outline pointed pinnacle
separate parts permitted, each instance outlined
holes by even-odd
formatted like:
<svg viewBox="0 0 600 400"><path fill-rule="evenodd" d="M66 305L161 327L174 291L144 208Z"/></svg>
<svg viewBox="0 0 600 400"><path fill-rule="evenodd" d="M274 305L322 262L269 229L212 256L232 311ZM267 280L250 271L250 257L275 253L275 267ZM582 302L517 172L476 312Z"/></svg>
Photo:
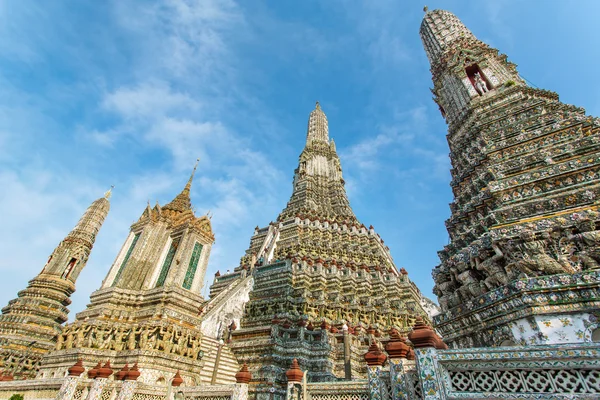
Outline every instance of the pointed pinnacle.
<svg viewBox="0 0 600 400"><path fill-rule="evenodd" d="M191 189L191 185L196 171L200 160L201 159L197 158L196 163L191 174L191 175L185 188L189 190Z"/></svg>
<svg viewBox="0 0 600 400"><path fill-rule="evenodd" d="M112 195L112 190L113 190L115 186L113 185L112 184L108 191L107 190L104 194L104 198L108 200Z"/></svg>

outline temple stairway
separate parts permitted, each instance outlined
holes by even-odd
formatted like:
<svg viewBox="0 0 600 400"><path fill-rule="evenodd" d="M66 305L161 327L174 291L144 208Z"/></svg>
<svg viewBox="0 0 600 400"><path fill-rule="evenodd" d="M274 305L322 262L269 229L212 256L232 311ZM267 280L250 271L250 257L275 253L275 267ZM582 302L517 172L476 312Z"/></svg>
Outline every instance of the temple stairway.
<svg viewBox="0 0 600 400"><path fill-rule="evenodd" d="M201 378L200 383L209 384L227 384L236 383L235 374L239 371L240 367L234 355L230 349L226 344L223 344L221 348L217 370L214 383L212 382L215 365L219 347L219 341L215 339L204 336L202 340L201 349L204 353L203 362L204 363L200 374Z"/></svg>
<svg viewBox="0 0 600 400"><path fill-rule="evenodd" d="M215 338L221 330L227 327L233 319L238 326L244 311L244 305L248 300L250 291L252 290L255 278L251 275L244 278L239 278L230 282L224 282L219 285L222 287L217 293L211 293L212 297L203 311L202 317L202 331L204 336Z"/></svg>

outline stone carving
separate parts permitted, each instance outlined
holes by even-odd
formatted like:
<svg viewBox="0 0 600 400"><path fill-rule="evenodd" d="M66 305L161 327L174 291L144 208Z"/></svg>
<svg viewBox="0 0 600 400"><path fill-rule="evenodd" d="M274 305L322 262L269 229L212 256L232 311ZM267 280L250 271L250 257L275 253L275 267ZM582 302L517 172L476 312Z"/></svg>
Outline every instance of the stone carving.
<svg viewBox="0 0 600 400"><path fill-rule="evenodd" d="M581 262L584 269L596 269L600 268L600 231L595 229L595 221L587 219L582 219L577 225L579 232L568 236L568 239L579 245L579 250L577 254Z"/></svg>
<svg viewBox="0 0 600 400"><path fill-rule="evenodd" d="M508 277L504 269L499 262L504 258L504 256L498 246L494 243L493 248L493 252L487 249L480 250L479 255L474 258L476 269L483 272L487 276L483 282L487 289L490 290L508 283Z"/></svg>
<svg viewBox="0 0 600 400"><path fill-rule="evenodd" d="M200 348L201 338L198 331L180 328L175 328L171 325L165 325L152 327L147 325L141 326L88 326L83 324L69 326L57 337L56 350L87 347L93 349L123 351L144 350L152 350L198 359Z"/></svg>
<svg viewBox="0 0 600 400"><path fill-rule="evenodd" d="M543 232L538 238L534 231L526 229L521 233L520 238L522 240L515 245L515 254L521 257L513 257L513 263L506 268L510 269L515 268L519 271L527 276L534 276L544 274L557 274L567 272L574 272L565 270L565 267L547 253L547 248L550 236L547 232Z"/></svg>

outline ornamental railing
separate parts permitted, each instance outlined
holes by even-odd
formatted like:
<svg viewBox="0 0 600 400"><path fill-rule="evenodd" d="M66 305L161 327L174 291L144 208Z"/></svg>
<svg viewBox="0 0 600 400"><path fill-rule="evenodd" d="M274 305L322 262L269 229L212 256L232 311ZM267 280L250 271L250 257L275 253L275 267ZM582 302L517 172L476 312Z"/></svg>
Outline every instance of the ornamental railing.
<svg viewBox="0 0 600 400"><path fill-rule="evenodd" d="M51 400L55 399L61 387L63 381L62 377L57 379L43 379L23 380L0 382L0 399L9 399L14 394L22 394L24 400Z"/></svg>
<svg viewBox="0 0 600 400"><path fill-rule="evenodd" d="M320 383L310 383L306 384L306 400L369 400L369 386L367 380L353 380L355 381Z"/></svg>
<svg viewBox="0 0 600 400"><path fill-rule="evenodd" d="M456 350L437 350L433 348L416 349L418 369L422 391L425 399L573 399L600 399L600 343L581 343L579 344L545 345L520 347L475 348Z"/></svg>

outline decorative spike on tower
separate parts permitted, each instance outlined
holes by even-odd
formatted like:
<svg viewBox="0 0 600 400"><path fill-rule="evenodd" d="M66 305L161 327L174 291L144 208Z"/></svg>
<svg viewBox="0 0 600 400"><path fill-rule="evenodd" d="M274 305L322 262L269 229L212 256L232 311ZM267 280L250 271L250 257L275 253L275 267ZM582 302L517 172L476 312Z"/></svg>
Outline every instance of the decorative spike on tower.
<svg viewBox="0 0 600 400"><path fill-rule="evenodd" d="M8 305L2 309L0 320L0 369L8 371L17 378L29 378L34 377L42 356L55 347L56 337L62 332L62 324L67 321L71 294L75 291L75 281L86 264L98 233L110 209L109 200L111 189L104 196L91 204L73 229L54 250L40 274L30 281L27 288L19 292L17 298L10 301Z"/></svg>
<svg viewBox="0 0 600 400"><path fill-rule="evenodd" d="M447 122L454 201L450 204L451 217L445 222L451 241L440 253L441 264L433 270L434 290L444 313L436 317L435 321L446 342L455 347L490 346L511 343L531 344L564 343L541 319L548 321L567 317L583 329L584 322L598 305L591 293L598 290L600 261L598 219L598 199L600 195L600 120L587 116L582 108L561 103L556 93L528 87L519 76L515 65L493 48L478 40L455 15L446 10L426 11L420 30L421 39L431 64L434 98ZM526 337L523 329L536 332L535 337ZM584 340L573 335L568 341ZM568 296L557 293L568 289ZM547 276L561 274L560 278ZM480 321L475 327L471 321Z"/></svg>
<svg viewBox="0 0 600 400"><path fill-rule="evenodd" d="M253 391L268 393L264 382L285 383L285 373L294 357L307 369L309 381L325 381L366 375L365 365L359 361L367 348L363 344L377 332L383 338L391 326L406 334L417 315L428 317L421 306L422 296L406 274L398 271L388 249L372 227L368 229L357 220L350 206L344 187L341 165L333 141L329 141L327 119L318 102L316 108L310 113L306 145L299 158L299 165L294 174L293 189L290 200L275 222L255 231L248 250L233 273L216 276L204 323L213 318L212 326L241 327L236 330L216 330L231 341L230 346L237 358L249 364L254 382ZM347 343L343 351L331 343ZM343 326L349 327L353 335L344 334Z"/></svg>
<svg viewBox="0 0 600 400"><path fill-rule="evenodd" d="M317 217L339 222L356 223L356 219L348 201L344 186L345 182L342 176L341 164L333 140L329 141L327 117L317 102L314 110L310 113L308 125L306 146L301 154L298 168L294 171L293 192L291 198L286 207L278 217L278 221L299 215Z"/></svg>
<svg viewBox="0 0 600 400"><path fill-rule="evenodd" d="M322 110L318 101L317 100L315 108L310 114L308 123L307 134L307 146L309 145L314 141L328 142L328 123L327 118L325 114Z"/></svg>
<svg viewBox="0 0 600 400"><path fill-rule="evenodd" d="M192 209L190 195L191 191L191 187L193 180L198 164L200 160L198 158L189 179L184 188L172 201L163 207L164 209L182 212L188 211Z"/></svg>

